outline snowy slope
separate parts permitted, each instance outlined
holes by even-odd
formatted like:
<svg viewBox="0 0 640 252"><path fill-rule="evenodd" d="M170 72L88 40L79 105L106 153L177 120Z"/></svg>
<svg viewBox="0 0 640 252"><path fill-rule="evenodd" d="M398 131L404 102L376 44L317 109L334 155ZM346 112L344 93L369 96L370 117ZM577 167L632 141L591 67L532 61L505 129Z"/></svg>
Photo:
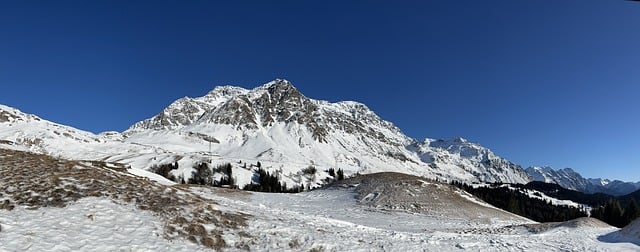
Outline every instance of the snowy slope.
<svg viewBox="0 0 640 252"><path fill-rule="evenodd" d="M1 144L6 147L22 148L31 151L43 153L52 154L49 150L54 149L60 146L78 146L86 144L101 143L105 141L91 133L79 130L69 127L53 123L42 119L34 115L23 113L16 109L2 105L0 105L0 134Z"/></svg>
<svg viewBox="0 0 640 252"><path fill-rule="evenodd" d="M162 223L157 217L128 205L117 204L108 199L96 198L85 198L65 208L43 208L35 210L30 210L19 208L9 212L0 212L0 224L3 230L0 234L0 250L13 251L194 251L202 249L186 240L172 241L165 239L162 235Z"/></svg>
<svg viewBox="0 0 640 252"><path fill-rule="evenodd" d="M620 195L624 195L640 189L640 183L626 182L617 180L611 181L607 179L588 179L584 177L570 168L567 168L556 170L549 166L541 167L537 167L533 166L526 169L526 172L531 176L533 180L538 181L557 184L567 189L579 191L586 193L605 193L617 196Z"/></svg>
<svg viewBox="0 0 640 252"><path fill-rule="evenodd" d="M27 151L75 160L100 160L124 163L134 168L141 169L148 169L151 165L173 162L186 154L171 152L155 146L126 142L124 136L117 132L105 132L98 135L48 121L33 115L24 113L16 109L2 105L0 105L0 148ZM201 157L196 155L194 159Z"/></svg>
<svg viewBox="0 0 640 252"><path fill-rule="evenodd" d="M640 239L640 217L629 224L621 230L621 233L631 238L636 239Z"/></svg>
<svg viewBox="0 0 640 252"><path fill-rule="evenodd" d="M638 251L638 239L621 239L606 237L619 230L594 219L580 219L563 223L540 224L518 218L505 218L504 215L482 216L485 212L479 213L477 218L461 218L457 212L461 209L451 209L447 212L431 212L407 211L403 208L390 205L380 208L375 205L363 204L357 187L337 187L296 194L275 194L253 193L245 197L229 196L202 188L197 189L201 196L215 200L228 209L238 209L254 216L245 230L249 233L255 235L256 246L250 249L258 251L307 251L311 250L330 251ZM442 195L448 200L447 191L443 190ZM461 204L474 203L470 200ZM407 187L410 191L417 188ZM427 202L415 202L421 205ZM381 191L382 195L387 191Z"/></svg>

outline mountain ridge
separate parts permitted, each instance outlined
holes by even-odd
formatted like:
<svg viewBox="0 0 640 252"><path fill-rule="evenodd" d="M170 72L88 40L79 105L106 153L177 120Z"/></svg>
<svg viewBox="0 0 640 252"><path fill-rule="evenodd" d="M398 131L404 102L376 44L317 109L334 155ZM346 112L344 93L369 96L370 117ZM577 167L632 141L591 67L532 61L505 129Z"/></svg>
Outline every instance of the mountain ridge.
<svg viewBox="0 0 640 252"><path fill-rule="evenodd" d="M450 154L446 148L434 148L406 135L392 123L380 118L364 104L352 101L332 102L311 99L302 94L287 80L277 79L252 89L234 88L229 86L217 87L203 97L189 98L194 105L188 106L184 113L177 113L183 104L172 104L157 115L136 124L124 133L132 136L148 130L163 129L163 121L175 122L180 120L180 116L166 119L166 114L189 114L193 111L200 111L200 114L191 114L191 118L198 118L171 125L170 130L191 131L214 135L220 131L242 132L237 136L242 142L223 135L213 136L232 147L239 145L265 145L260 152L246 153L245 157L264 157L264 151L273 157L304 156L303 158L291 158L300 160L311 159L325 166L345 165L352 166L354 172L365 172L373 167L405 166L413 170L412 174L452 179L498 181L525 183L529 181L528 175L518 166L501 158L489 151L478 151L481 145L459 144L458 148L474 150L470 151L484 157L473 158L456 153ZM299 145L302 149L309 147L322 156L312 155L304 150L286 150L281 147L288 144L271 144L282 140L290 145ZM272 131L279 127L285 134L275 137ZM441 170L455 170L455 175L445 174ZM213 102L206 102L209 96L220 97ZM193 107L204 107L209 110L189 109ZM294 139L287 139L292 135L298 136ZM376 156L384 158L368 157L364 156ZM498 173L508 171L506 175ZM436 156L441 158L424 158ZM220 93L231 94L226 96Z"/></svg>
<svg viewBox="0 0 640 252"><path fill-rule="evenodd" d="M618 196L625 195L640 189L640 182L625 182L618 180L612 180L597 178L584 178L582 175L570 168L555 169L549 166L538 167L536 166L531 166L526 169L526 172L531 176L534 181L538 181L557 184L565 188L586 193L603 193Z"/></svg>

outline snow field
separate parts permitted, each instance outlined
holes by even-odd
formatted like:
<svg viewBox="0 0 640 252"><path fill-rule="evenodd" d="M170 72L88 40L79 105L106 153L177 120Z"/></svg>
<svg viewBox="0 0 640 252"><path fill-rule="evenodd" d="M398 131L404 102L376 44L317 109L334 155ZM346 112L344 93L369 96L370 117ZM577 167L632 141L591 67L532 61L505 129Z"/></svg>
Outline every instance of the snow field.
<svg viewBox="0 0 640 252"><path fill-rule="evenodd" d="M96 197L101 199L110 200L116 204L126 205L136 209L138 215L154 216L161 221L160 229L155 232L168 240L186 240L206 248L222 248L227 246L223 237L243 236L241 232L233 231L245 226L248 215L235 211L230 213L220 211L214 201L204 199L188 192L183 186L178 185L170 187L145 178L138 177L101 162L71 161L56 159L48 156L0 149L0 212L0 216L4 216L5 211L34 210L41 210L44 215L50 212L62 214L55 209L65 209L82 199ZM0 244L7 244L4 239L13 226L17 232L33 224L8 220L10 227L8 231L0 233ZM77 246L86 246L68 236L61 236L62 241ZM40 240L33 239L14 245L25 247L40 244ZM131 236L131 243L145 243L135 240L150 234L146 233L140 236ZM119 215L112 212L115 219ZM11 247L11 251L20 249Z"/></svg>
<svg viewBox="0 0 640 252"><path fill-rule="evenodd" d="M406 181L406 175L385 176L371 182L363 180L297 194L277 194L255 193L219 188L179 185L167 186L93 163L58 160L41 155L3 150L0 154L0 170L4 176L0 178L1 200L9 199L13 209L0 209L0 250L13 251L195 251L222 248L232 251L491 251L637 251L640 239L624 235L616 229L588 219L558 224L539 224L480 205L470 196L464 196L447 185L420 179L413 182ZM485 210L480 217L439 201L472 206ZM35 166L44 160L47 165L57 162L58 180L49 180L48 166ZM417 203L425 205L431 203L444 209L403 207ZM52 196L59 198L65 207L46 206ZM34 175L24 168L36 168L42 176ZM376 195L369 201L362 201L369 194ZM79 198L65 198L75 192Z"/></svg>
<svg viewBox="0 0 640 252"><path fill-rule="evenodd" d="M314 249L322 251L638 251L637 240L606 239L606 236L619 230L592 219L558 224L538 224L518 218L506 219L499 214L489 221L476 221L449 215L436 215L368 206L359 202L357 198L366 196L358 194L356 187L345 187L329 188L294 194L247 193L240 196L233 194L222 194L211 188L198 188L191 191L205 198L215 200L224 211L240 211L253 215L244 231L251 235L253 242L250 246L252 251L308 251Z"/></svg>
<svg viewBox="0 0 640 252"><path fill-rule="evenodd" d="M184 239L177 239L169 240L164 237L164 224L161 219L137 208L132 205L118 204L109 199L90 197L81 199L63 208L48 207L31 210L19 207L11 211L0 211L0 224L3 228L0 232L0 250L5 251L194 251L202 249L195 244Z"/></svg>

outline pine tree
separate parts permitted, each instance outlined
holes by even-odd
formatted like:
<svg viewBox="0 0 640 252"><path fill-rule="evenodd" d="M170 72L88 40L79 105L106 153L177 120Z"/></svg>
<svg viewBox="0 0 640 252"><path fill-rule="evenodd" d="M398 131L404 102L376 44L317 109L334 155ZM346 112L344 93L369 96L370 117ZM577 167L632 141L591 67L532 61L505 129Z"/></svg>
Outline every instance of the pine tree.
<svg viewBox="0 0 640 252"><path fill-rule="evenodd" d="M193 180L191 179L190 178L190 183L203 185L213 185L213 174L212 170L208 167L207 163L200 163L194 167L195 171L192 176Z"/></svg>
<svg viewBox="0 0 640 252"><path fill-rule="evenodd" d="M640 207L634 198L632 198L628 205L625 207L623 215L623 219L624 223L620 223L625 226L629 223L633 221L637 218L640 217Z"/></svg>
<svg viewBox="0 0 640 252"><path fill-rule="evenodd" d="M335 171L335 169L334 168L330 168L327 172L328 172L329 176L334 177L336 176Z"/></svg>
<svg viewBox="0 0 640 252"><path fill-rule="evenodd" d="M604 221L607 223L617 227L622 227L622 208L620 205L619 201L618 201L614 199L610 199L606 204L604 208Z"/></svg>
<svg viewBox="0 0 640 252"><path fill-rule="evenodd" d="M344 178L344 173L342 169L338 169L337 174L337 180L343 180Z"/></svg>
<svg viewBox="0 0 640 252"><path fill-rule="evenodd" d="M225 168L225 172L227 176L231 177L232 175L232 165L229 163L227 163Z"/></svg>

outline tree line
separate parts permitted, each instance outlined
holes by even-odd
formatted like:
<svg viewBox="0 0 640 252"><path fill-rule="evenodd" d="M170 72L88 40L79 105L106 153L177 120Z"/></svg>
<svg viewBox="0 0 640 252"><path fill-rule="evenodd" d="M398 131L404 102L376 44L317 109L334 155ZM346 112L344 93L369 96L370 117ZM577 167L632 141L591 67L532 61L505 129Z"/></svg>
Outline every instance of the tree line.
<svg viewBox="0 0 640 252"><path fill-rule="evenodd" d="M187 184L209 185L209 186L237 188L236 181L233 175L233 166L230 162L210 168L208 163L205 162L194 164L191 176L186 180L180 175L177 177L171 172L178 169L178 162L173 163L157 165L152 166L150 170L155 173L178 183ZM259 160L255 165L251 164L251 170L254 172L251 182L240 189L251 191L279 193L295 193L311 189L311 184L288 185L283 181L278 173L272 173L263 168ZM326 171L329 176L325 182L331 182L344 179L344 170L331 168ZM314 166L310 166L300 171L300 175L306 176L308 180L313 181L318 171ZM215 173L223 175L217 181L214 177ZM243 168L248 167L245 162Z"/></svg>
<svg viewBox="0 0 640 252"><path fill-rule="evenodd" d="M591 206L590 216L598 219L610 225L617 227L624 227L634 220L640 217L640 207L634 196L638 192L626 196L616 197L600 193L592 194L588 194L563 188L555 184L540 182L532 182L525 185L517 184L510 184L515 190L499 184L494 184L475 188L466 184L455 181L450 183L464 190L490 204L502 209L539 222L547 222L564 221L587 216L587 210L573 207L552 205L550 201L529 197L526 193L522 192L523 189L530 189L542 192L546 195L561 200L570 200L574 202Z"/></svg>
<svg viewBox="0 0 640 252"><path fill-rule="evenodd" d="M535 181L524 185L513 185L517 187L536 190L555 198L563 200L570 200L582 204L590 205L592 207L591 216L611 225L618 227L624 227L634 220L640 217L640 208L637 203L640 196L640 190L630 194L616 197L608 194L600 193L589 194L564 188L556 184Z"/></svg>
<svg viewBox="0 0 640 252"><path fill-rule="evenodd" d="M484 186L475 188L464 183L453 181L451 184L471 194L496 207L538 222L556 222L565 221L581 217L586 217L587 213L582 209L566 206L558 205L554 205L549 201L536 198L532 198L520 190L515 190L502 186Z"/></svg>
<svg viewBox="0 0 640 252"><path fill-rule="evenodd" d="M591 216L595 218L599 219L613 226L621 228L627 225L634 220L640 217L640 208L638 204L635 199L631 199L623 209L622 205L619 200L612 198L602 205L593 208L591 212Z"/></svg>
<svg viewBox="0 0 640 252"><path fill-rule="evenodd" d="M290 188L288 188L285 182L281 182L279 177L277 174L269 173L265 169L259 168L254 174L252 179L252 183L246 185L241 189L249 191L267 192L278 193L295 193L303 191L304 187L301 185L296 185Z"/></svg>
<svg viewBox="0 0 640 252"><path fill-rule="evenodd" d="M202 163L194 164L191 176L186 181L182 175L175 176L171 171L179 169L178 162L171 164L167 164L155 165L150 168L151 171L177 183L186 184L192 184L216 186L220 187L223 186L235 187L235 179L233 176L233 172L232 165L229 163L222 164L212 168L209 167L208 163ZM215 173L223 174L220 180L215 180L214 177Z"/></svg>

